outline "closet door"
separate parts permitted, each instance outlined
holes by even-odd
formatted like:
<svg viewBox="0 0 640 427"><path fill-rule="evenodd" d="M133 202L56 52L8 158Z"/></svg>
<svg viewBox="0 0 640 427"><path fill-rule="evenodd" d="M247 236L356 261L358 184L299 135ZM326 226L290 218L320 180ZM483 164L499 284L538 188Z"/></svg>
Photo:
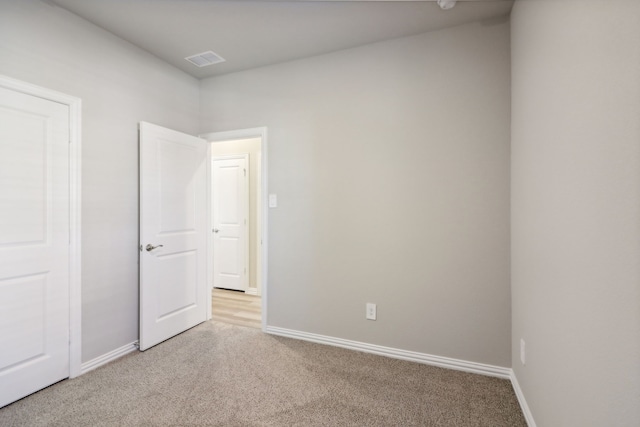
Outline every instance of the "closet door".
<svg viewBox="0 0 640 427"><path fill-rule="evenodd" d="M0 87L0 385L0 407L10 403L69 376L69 277L70 235L69 157L70 132L69 107L49 100Z"/></svg>

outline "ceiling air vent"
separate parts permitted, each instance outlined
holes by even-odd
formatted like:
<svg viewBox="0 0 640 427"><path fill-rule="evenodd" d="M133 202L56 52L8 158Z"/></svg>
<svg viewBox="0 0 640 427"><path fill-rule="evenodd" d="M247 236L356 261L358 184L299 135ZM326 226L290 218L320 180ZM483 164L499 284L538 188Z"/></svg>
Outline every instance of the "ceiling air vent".
<svg viewBox="0 0 640 427"><path fill-rule="evenodd" d="M211 51L201 53L197 54L185 58L186 60L199 67L203 67L223 62L226 60L215 53Z"/></svg>

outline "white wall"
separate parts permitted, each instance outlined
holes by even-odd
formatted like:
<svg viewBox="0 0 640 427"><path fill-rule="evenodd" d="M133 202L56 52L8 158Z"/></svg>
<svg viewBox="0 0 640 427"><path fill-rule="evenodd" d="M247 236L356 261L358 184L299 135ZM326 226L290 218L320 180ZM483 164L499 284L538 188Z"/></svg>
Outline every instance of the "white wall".
<svg viewBox="0 0 640 427"><path fill-rule="evenodd" d="M261 138L252 138L230 141L216 142L212 144L211 152L213 157L237 154L249 154L249 165L248 169L249 175L249 249L249 287L259 294L262 292L257 286L258 272L258 256L260 252L258 249L259 229L258 224L260 217L260 203L258 199L260 186L260 169L259 165L261 148Z"/></svg>
<svg viewBox="0 0 640 427"><path fill-rule="evenodd" d="M640 2L633 0L517 1L512 12L512 232L513 368L538 426L639 426L640 415ZM526 366L519 362L519 339L526 340Z"/></svg>
<svg viewBox="0 0 640 427"><path fill-rule="evenodd" d="M82 160L82 340L82 360L87 361L138 339L138 147L137 126L139 121L147 121L193 134L198 131L199 87L196 80L80 18L48 3L31 0L0 0L0 73L5 75L82 98L83 155Z"/></svg>
<svg viewBox="0 0 640 427"><path fill-rule="evenodd" d="M267 126L269 134L269 191L278 195L279 206L269 212L269 261L268 324L280 327L501 366L510 367L509 212L509 148L510 84L509 23L477 23L408 38L398 39L279 65L202 80L202 132ZM378 321L365 321L365 302L378 303Z"/></svg>

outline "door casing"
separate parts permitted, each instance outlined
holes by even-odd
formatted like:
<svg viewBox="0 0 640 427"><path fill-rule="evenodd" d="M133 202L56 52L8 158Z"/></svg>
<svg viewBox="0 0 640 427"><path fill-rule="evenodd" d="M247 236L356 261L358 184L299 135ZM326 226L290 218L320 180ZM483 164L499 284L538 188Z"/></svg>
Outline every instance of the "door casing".
<svg viewBox="0 0 640 427"><path fill-rule="evenodd" d="M49 89L14 79L0 74L0 87L69 106L69 144L69 222L69 305L70 309L69 324L69 378L77 377L82 373L81 344L81 98L74 97Z"/></svg>
<svg viewBox="0 0 640 427"><path fill-rule="evenodd" d="M267 127L257 127L251 128L201 134L198 136L212 143L252 138L261 138L261 144L261 207L260 211L261 217L261 226L259 239L262 241L261 250L261 264L260 268L261 292L262 331L266 331L268 315L267 311L268 289L268 197L265 196L268 194L268 152ZM211 299L213 276L213 240L212 233L208 233L207 239L208 243L208 249L207 266L208 274L207 281L208 285L209 299ZM211 200L208 204L209 231L212 229L211 216ZM211 187L211 160L209 164L207 181ZM208 304L207 311L207 319L211 319L212 315L211 310L211 304ZM210 187L208 193L210 196L212 190Z"/></svg>

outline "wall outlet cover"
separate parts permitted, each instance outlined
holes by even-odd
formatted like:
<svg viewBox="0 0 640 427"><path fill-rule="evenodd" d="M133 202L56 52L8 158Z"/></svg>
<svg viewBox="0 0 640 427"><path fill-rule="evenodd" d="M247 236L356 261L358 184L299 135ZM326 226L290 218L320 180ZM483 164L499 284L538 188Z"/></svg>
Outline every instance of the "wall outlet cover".
<svg viewBox="0 0 640 427"><path fill-rule="evenodd" d="M366 306L366 319L371 320L376 320L377 314L377 309L376 304L372 303L367 303Z"/></svg>

